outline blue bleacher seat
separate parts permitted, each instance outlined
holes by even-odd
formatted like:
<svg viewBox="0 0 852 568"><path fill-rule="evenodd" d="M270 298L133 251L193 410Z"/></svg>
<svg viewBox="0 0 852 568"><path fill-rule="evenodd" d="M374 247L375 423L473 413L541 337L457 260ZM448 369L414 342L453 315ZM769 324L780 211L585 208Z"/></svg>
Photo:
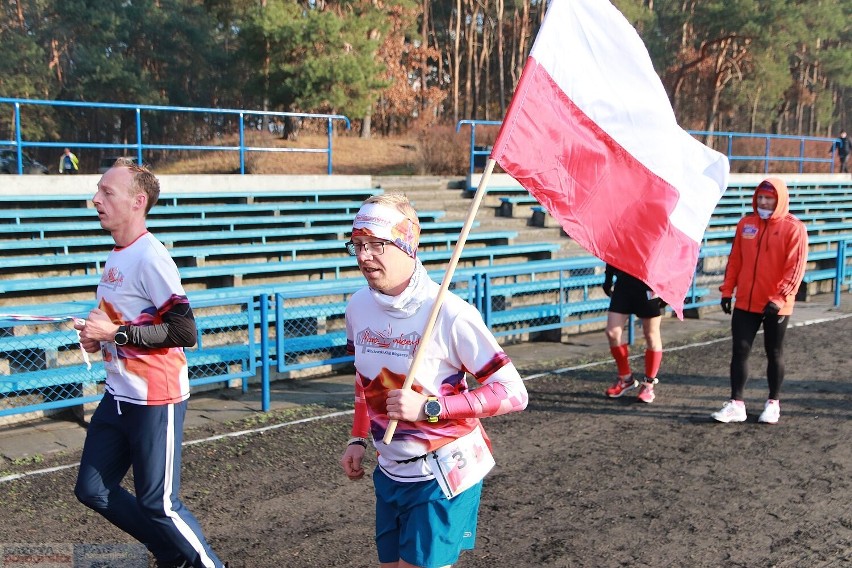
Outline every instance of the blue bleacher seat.
<svg viewBox="0 0 852 568"><path fill-rule="evenodd" d="M210 217L188 221L180 219L156 218L147 220L148 229L155 233L159 229L168 229L184 231L194 231L201 227L223 231L231 231L253 227L257 228L306 227L320 227L324 225L340 225L342 215L333 214L320 214L276 216L262 216ZM42 239L51 236L71 235L88 232L97 234L102 229L99 221L77 220L60 222L36 222L0 224L0 233L7 238L35 238ZM436 221L445 215L445 211L424 211L418 214L422 222Z"/></svg>
<svg viewBox="0 0 852 568"><path fill-rule="evenodd" d="M186 350L195 386L253 374L260 361L260 347L255 342L218 344L227 336L252 330L271 334L241 312L218 312L207 309L216 302L232 302L256 315L269 297L268 325L276 331L267 355L279 364L279 370L292 370L347 360L342 320L348 295L365 285L353 259L345 256L342 245L351 230L351 208L361 203L353 196L347 204L302 195L303 201L287 201L274 195L229 195L238 204L215 203L213 194L185 198L164 196L158 209L173 209L152 215L154 234L169 246L181 267L187 285L221 287L189 291L198 327L198 347ZM509 244L518 233L509 231L471 232L466 246L451 290L480 308L498 336L561 328L567 321L602 322L609 302L598 288L603 278L603 263L586 255L570 259L551 259L559 244ZM32 211L0 212L0 238L22 234L1 228L20 223L40 226L40 230L19 238L4 238L7 274L42 268L70 270L77 263L96 271L112 245L111 236L101 233L98 221L87 221L91 236L74 236L78 231L68 231L68 236L40 239L47 222L27 223L24 219L94 218L83 199L78 210L53 212L39 217ZM844 185L830 188L798 189L792 206L809 226L811 244L806 284L834 278L838 239L852 237L847 211L852 210ZM463 223L439 220L444 212L425 212L420 255L438 282ZM74 365L15 373L0 378L0 395L102 379L102 372L76 374L82 367ZM750 202L752 190L730 188L710 225L724 230L707 232L718 244L702 247L702 259L716 258L723 268L734 226ZM55 294L76 290L93 294L99 276L93 273L44 278L0 279L0 292L23 298L56 284ZM58 330L21 335L13 328L0 337L0 353L29 349L42 352L76 349L74 330ZM95 302L82 302L19 306L23 310L85 315ZM508 188L499 202L542 209L523 188ZM707 303L710 287L695 285L688 300ZM302 227L276 227L274 222L292 212ZM719 275L718 265L701 274ZM522 257L534 260L494 264ZM560 302L564 290L572 292ZM304 227L304 223L328 225ZM62 207L76 206L67 200Z"/></svg>
<svg viewBox="0 0 852 568"><path fill-rule="evenodd" d="M181 267L181 277L185 282L202 281L209 287L237 286L244 277L258 277L264 275L286 276L307 275L318 278L339 278L344 271L357 272L357 264L353 257L341 256L274 262L229 263L214 265ZM58 294L65 289L96 287L100 277L96 273L70 276L6 279L0 281L0 292L7 293L13 292L22 293L38 291L51 291ZM549 257L561 247L557 244L543 243L527 243L512 245L500 245L480 247L464 247L460 259L467 262L482 262L493 263L499 258L526 257L532 259ZM424 264L446 262L452 254L452 250L423 251L419 256Z"/></svg>

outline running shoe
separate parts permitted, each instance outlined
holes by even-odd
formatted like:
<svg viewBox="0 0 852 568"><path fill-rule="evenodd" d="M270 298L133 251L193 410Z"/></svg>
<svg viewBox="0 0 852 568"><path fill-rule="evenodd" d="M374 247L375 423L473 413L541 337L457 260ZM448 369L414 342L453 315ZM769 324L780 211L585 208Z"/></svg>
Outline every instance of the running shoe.
<svg viewBox="0 0 852 568"><path fill-rule="evenodd" d="M647 403L651 403L655 400L655 396L654 387L658 382L658 378L651 379L645 376L645 380L642 385L638 394L638 399L643 402Z"/></svg>
<svg viewBox="0 0 852 568"><path fill-rule="evenodd" d="M747 418L745 404L741 401L729 400L731 401L726 402L722 409L712 414L711 417L717 421L725 423L736 422L744 422Z"/></svg>
<svg viewBox="0 0 852 568"><path fill-rule="evenodd" d="M777 424L780 417L780 405L779 401L770 399L765 403L765 407L758 420L759 423L773 424Z"/></svg>
<svg viewBox="0 0 852 568"><path fill-rule="evenodd" d="M619 377L613 385L606 390L606 396L613 398L619 397L638 387L638 381L634 379L632 375L629 375L623 378Z"/></svg>

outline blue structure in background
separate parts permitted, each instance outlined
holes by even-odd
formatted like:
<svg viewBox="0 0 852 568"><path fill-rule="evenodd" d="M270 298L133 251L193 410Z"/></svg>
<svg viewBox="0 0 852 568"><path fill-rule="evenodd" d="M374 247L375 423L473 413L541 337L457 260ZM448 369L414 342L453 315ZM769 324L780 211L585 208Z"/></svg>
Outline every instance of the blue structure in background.
<svg viewBox="0 0 852 568"><path fill-rule="evenodd" d="M231 109L145 105L9 98L0 97L0 104L14 105L14 130L13 139L0 141L0 146L12 146L18 151L18 175L23 173L22 154L25 148L62 148L66 147L104 149L133 150L138 162L143 163L143 153L147 150L233 151L239 153L240 174L245 174L245 158L247 152L282 152L325 153L327 157L327 174L332 175L332 141L334 121L343 121L347 130L351 127L349 117L338 115ZM136 143L79 142L71 140L48 142L27 141L23 139L21 127L22 105L98 109L129 110L135 113ZM726 140L724 152L732 163L739 161L754 161L763 162L763 173L769 173L771 163L784 162L794 162L798 164L798 173L803 173L805 163L827 164L829 173L834 173L835 153L832 138L804 136L727 132L689 131L694 137L712 137ZM143 111L147 113L156 112L206 113L227 117L234 116L238 117L239 143L235 146L145 143ZM286 120L295 119L321 120L326 122L327 142L325 148L274 148L263 146L247 146L245 138L246 128L246 117L260 117ZM478 145L476 139L476 126L500 126L503 121L479 120L460 120L455 128L457 132L464 126L470 126L469 159L469 174L483 168L491 150L490 146ZM764 151L762 155L740 155L734 153L734 141L738 140L755 139L764 141ZM799 145L798 156L773 154L772 141L795 140ZM810 142L825 144L830 152L818 152L816 157L807 157L805 145Z"/></svg>
<svg viewBox="0 0 852 568"><path fill-rule="evenodd" d="M350 128L350 121L346 116L338 115L208 108L85 102L37 100L0 97L0 104L11 104L14 108L14 138L10 140L0 140L0 146L11 146L16 148L18 156L18 175L22 174L22 153L25 148L63 148L67 147L105 149L134 150L138 163L143 163L143 152L151 150L239 151L240 174L245 174L245 158L247 152L286 152L323 153L327 154L327 174L332 175L332 141L334 121L343 121L347 130ZM135 124L136 142L127 144L115 143L84 143L68 140L53 142L43 142L27 141L23 139L21 127L22 106L27 105L58 107L72 107L96 109L130 110L135 113ZM239 142L236 146L162 144L145 143L143 112L160 112L205 113L227 117L238 116ZM327 144L325 148L276 148L247 146L245 138L247 116L258 116L285 119L299 119L322 120L326 122Z"/></svg>
<svg viewBox="0 0 852 568"><path fill-rule="evenodd" d="M726 132L688 131L693 136L702 138L710 136L727 141L725 149L721 150L732 163L739 161L757 161L763 163L763 173L770 173L770 164L780 162L794 162L798 164L798 173L803 173L804 164L809 163L829 164L828 173L834 173L835 153L832 144L835 139L822 137ZM501 126L503 121L475 120L460 120L456 127L457 133L464 126L470 126L469 153L469 173L472 174L483 169L491 151L491 147L477 144L476 135L477 126ZM764 151L762 155L742 155L734 154L734 139L755 139L764 141ZM786 156L772 153L772 141L793 140L799 142L799 152L797 156ZM831 147L830 152L821 152L815 157L807 157L805 145L809 142L824 144L826 149Z"/></svg>
<svg viewBox="0 0 852 568"><path fill-rule="evenodd" d="M349 363L343 320L347 297L364 285L362 277L342 278L336 273L326 279L223 286L188 292L195 312L198 332L196 347L187 351L191 386L216 385L249 388L249 381L260 377L261 410L270 410L272 376ZM140 163L146 150L238 151L240 156L240 173L245 174L245 157L248 152L308 152L328 154L328 174L333 173L331 140L334 120L350 121L345 116L277 112L31 100L0 98L0 104L14 104L15 140L0 140L0 145L16 147L20 174L22 150L28 147L62 148L66 146L134 151ZM474 265L455 271L452 291L477 308L496 337L522 341L524 337L559 338L564 329L604 323L609 300L597 291L603 279L601 260L588 256L530 260L522 263ZM101 398L97 387L104 378L102 364L91 368L75 359L78 340L69 320L70 316L84 317L93 304L77 301L19 306L0 316L0 351L7 354L7 368L0 368L0 417L88 404ZM21 137L21 106L38 105L117 109L135 113L136 143L29 142ZM145 144L146 125L142 111L206 113L238 118L239 144L235 146ZM684 306L688 311L719 304L713 292L721 276L720 269L729 253L730 220L721 219L723 209L735 218L741 214L735 208L748 206L748 188L728 188L731 201L718 210L721 229L706 232L694 278ZM809 251L809 261L816 266L805 274L806 283L834 280L834 305L840 305L842 293L852 290L852 236L848 229L834 228L825 235L820 231L842 223L828 223L821 213L813 213L811 243L820 245ZM832 139L758 134L714 133L715 137L726 138L729 160L761 160L767 172L771 162L798 162L800 174L806 162L833 163L833 157L805 157L805 143L831 143ZM327 125L327 148L270 148L246 146L245 132L258 128L250 116L323 120ZM816 192L826 211L848 222L844 207L851 194L850 181L831 181L814 188L797 188L804 206L809 191ZM463 120L456 126L470 125L470 173L483 168L491 149L476 145L476 126L499 126L502 122ZM742 136L766 140L764 156L733 156L733 140ZM218 277L237 268L228 264L220 266L182 266L183 277L201 279L200 270ZM800 140L799 156L774 156L771 152L772 139ZM298 260L294 257L239 268L243 272L266 273L268 265L287 265L288 271ZM306 193L294 204L308 209L319 205ZM476 249L491 254L504 247L498 244ZM76 278L98 279L98 275L60 277L64 282ZM34 201L55 196L25 196L30 207ZM29 322L13 315L19 312L32 316ZM443 270L433 270L433 278L441 280ZM171 207L177 208L179 196L173 196ZM25 214L21 208L6 217ZM24 279L2 281L21 285ZM629 329L631 343L635 332L632 323ZM423 258L438 252L423 251Z"/></svg>

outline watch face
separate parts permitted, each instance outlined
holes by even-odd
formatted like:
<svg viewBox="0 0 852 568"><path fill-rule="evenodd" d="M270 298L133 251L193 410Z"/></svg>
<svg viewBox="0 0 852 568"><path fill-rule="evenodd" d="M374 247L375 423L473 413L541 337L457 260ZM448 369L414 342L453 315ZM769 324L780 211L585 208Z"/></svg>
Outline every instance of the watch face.
<svg viewBox="0 0 852 568"><path fill-rule="evenodd" d="M441 410L441 406L439 402L434 400L432 401L427 401L426 405L424 410L426 415L432 417L436 417L440 415Z"/></svg>

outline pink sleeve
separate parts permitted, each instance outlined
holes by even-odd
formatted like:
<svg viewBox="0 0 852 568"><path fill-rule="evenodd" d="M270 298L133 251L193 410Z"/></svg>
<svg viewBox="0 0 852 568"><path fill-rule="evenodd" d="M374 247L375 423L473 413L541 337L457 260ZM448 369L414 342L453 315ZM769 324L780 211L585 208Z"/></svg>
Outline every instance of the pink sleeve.
<svg viewBox="0 0 852 568"><path fill-rule="evenodd" d="M479 418L499 415L522 410L527 407L528 399L527 391L524 384L513 365L510 364L502 368L478 388L455 395L441 397L442 410L441 419L454 419Z"/></svg>

